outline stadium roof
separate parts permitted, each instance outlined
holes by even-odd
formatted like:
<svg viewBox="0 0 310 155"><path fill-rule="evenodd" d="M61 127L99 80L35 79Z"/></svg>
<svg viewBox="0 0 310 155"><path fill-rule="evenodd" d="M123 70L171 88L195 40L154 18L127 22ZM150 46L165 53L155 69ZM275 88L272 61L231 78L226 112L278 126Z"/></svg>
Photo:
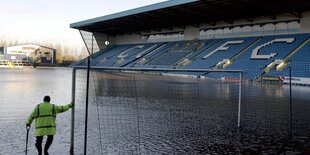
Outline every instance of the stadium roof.
<svg viewBox="0 0 310 155"><path fill-rule="evenodd" d="M202 23L206 23L214 26L216 22L223 21L229 23L233 23L234 20L242 19L246 19L250 21L257 17L268 17L275 20L277 15L285 13L290 13L300 19L303 11L310 10L310 0L171 0L165 2L159 3L138 8L109 15L91 19L71 24L69 27L92 32L97 32L114 35L135 32L155 30L160 30L160 28L166 28L179 27L184 28L185 25L190 25L197 26Z"/></svg>
<svg viewBox="0 0 310 155"><path fill-rule="evenodd" d="M41 45L34 43L23 43L21 44L17 44L13 45L5 46L0 47L0 48L9 47L20 46L29 45L33 45L38 46L49 49L55 49L53 48Z"/></svg>

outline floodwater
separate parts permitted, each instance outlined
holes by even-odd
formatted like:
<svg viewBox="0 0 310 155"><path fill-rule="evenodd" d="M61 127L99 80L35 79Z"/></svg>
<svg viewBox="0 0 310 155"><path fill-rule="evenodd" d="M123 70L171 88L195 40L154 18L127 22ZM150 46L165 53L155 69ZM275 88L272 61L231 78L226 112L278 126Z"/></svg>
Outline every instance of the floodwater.
<svg viewBox="0 0 310 155"><path fill-rule="evenodd" d="M50 95L53 103L60 104L67 104L71 102L71 70L63 68L35 68L37 69L29 68L13 69L5 68L1 68L0 71L0 125L0 155L11 155L24 154L26 138L26 120L34 107L42 101L45 95ZM51 149L51 155L54 152L66 152L69 148L70 112L58 115L57 119L58 123L58 132ZM29 136L29 154L35 154L35 148L34 143L35 143L33 122Z"/></svg>
<svg viewBox="0 0 310 155"><path fill-rule="evenodd" d="M287 85L263 85L244 82L242 88L240 122L240 128L238 125L239 82L225 82L213 80L147 75L112 73L91 72L87 154L279 154L284 153L288 154L309 153L310 149L310 96L310 87L293 86L292 111L292 122L290 118L289 89ZM54 104L68 104L71 100L71 68L24 68L22 69L0 69L0 148L0 154L24 154L26 133L25 122L32 109L41 101L45 95L50 95ZM76 80L75 145L75 154L83 154L84 138L85 90L86 75L84 71L78 71ZM68 154L70 146L71 112L66 112L57 116L57 134L50 149L50 154ZM29 154L35 154L34 139L34 130L32 126L29 138Z"/></svg>

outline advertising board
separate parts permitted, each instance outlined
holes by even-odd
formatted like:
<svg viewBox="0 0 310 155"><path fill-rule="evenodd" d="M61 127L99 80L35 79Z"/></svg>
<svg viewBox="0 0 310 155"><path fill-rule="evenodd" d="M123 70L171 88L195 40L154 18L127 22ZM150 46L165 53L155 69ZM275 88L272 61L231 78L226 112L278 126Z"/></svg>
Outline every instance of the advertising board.
<svg viewBox="0 0 310 155"><path fill-rule="evenodd" d="M310 85L310 78L295 77L291 77L293 78L291 80L293 84L299 84L306 85ZM284 83L289 83L290 78L285 76L281 76L283 77L280 77L281 81Z"/></svg>
<svg viewBox="0 0 310 155"><path fill-rule="evenodd" d="M29 55L35 51L35 50L39 49L39 46L31 44L26 44L28 45L11 46L6 48L6 54L15 55Z"/></svg>

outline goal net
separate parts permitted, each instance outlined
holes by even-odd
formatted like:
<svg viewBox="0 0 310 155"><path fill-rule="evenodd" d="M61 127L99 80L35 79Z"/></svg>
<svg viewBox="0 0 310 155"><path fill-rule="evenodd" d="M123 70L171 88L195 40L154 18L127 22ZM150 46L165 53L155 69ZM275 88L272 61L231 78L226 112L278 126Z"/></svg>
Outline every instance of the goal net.
<svg viewBox="0 0 310 155"><path fill-rule="evenodd" d="M235 148L231 140L237 138L226 135L237 132L238 126L238 105L240 100L240 93L241 84L240 79L241 71L216 73L210 72L187 72L188 77L177 72L161 71L149 72L145 74L114 71L101 70L97 70L91 70L90 77L89 102L88 133L87 152L91 154L159 154L203 153L207 146L214 142L220 142L220 144L231 148ZM75 152L83 152L84 136L85 110L86 74L86 70L77 70L76 77L76 86L75 129ZM223 78L226 74L228 78ZM216 143L212 147L216 148Z"/></svg>
<svg viewBox="0 0 310 155"><path fill-rule="evenodd" d="M288 87L284 86L254 83L239 78L243 76L241 71L227 71L219 72L205 71L181 72L166 70L150 70L151 72L143 70L114 70L104 69L92 69L90 74L89 104L87 153L92 154L195 154L218 153L222 154L249 153L261 153L266 151L273 154L287 146L287 141L291 132L296 136L307 136L306 132L300 131L301 127L308 130L307 125L310 117L303 118L308 115L301 107L308 108L300 100L294 100L296 106L293 112L293 124L291 128L290 116ZM75 111L74 148L76 153L82 153L84 141L86 77L86 70L78 69L76 73Z"/></svg>

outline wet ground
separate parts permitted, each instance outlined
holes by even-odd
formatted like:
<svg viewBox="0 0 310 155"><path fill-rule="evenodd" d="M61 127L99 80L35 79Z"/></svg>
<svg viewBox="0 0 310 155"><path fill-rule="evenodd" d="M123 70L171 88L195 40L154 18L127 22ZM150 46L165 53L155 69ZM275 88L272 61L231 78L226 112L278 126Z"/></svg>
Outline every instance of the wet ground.
<svg viewBox="0 0 310 155"><path fill-rule="evenodd" d="M309 153L310 143L310 96L310 87L293 86L293 93L292 124L290 120L290 109L288 87L279 85L263 85L244 82L242 88L241 127L237 128L239 91L239 82L225 82L210 80L170 77L161 77L153 75L140 75L91 72L88 136L88 154L286 154ZM53 103L60 104L70 103L71 97L71 69L65 68L57 68L39 69L26 68L22 69L0 69L0 76L0 129L0 154L24 154L26 133L25 122L33 107L40 102L45 95L51 95ZM85 97L85 72L78 71L77 78L75 134L75 154L83 154ZM58 132L50 149L50 154L65 154L69 151L70 143L70 111L57 117ZM29 142L29 154L35 154L33 131L32 127Z"/></svg>

